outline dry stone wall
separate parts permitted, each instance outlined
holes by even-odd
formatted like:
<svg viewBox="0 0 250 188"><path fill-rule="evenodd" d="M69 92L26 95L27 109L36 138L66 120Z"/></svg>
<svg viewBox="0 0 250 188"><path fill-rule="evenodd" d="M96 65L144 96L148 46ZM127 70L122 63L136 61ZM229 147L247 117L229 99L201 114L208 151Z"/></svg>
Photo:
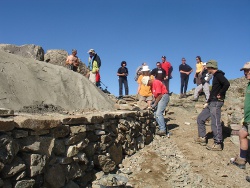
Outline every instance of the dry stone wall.
<svg viewBox="0 0 250 188"><path fill-rule="evenodd" d="M86 187L89 183L95 179L94 174L99 171L107 173L117 170L117 166L121 163L125 156L134 154L138 150L142 148L153 140L153 134L155 131L155 124L152 120L153 114L148 111L126 111L85 113L80 115L64 115L58 114L38 115L22 114L15 116L13 111L7 111L1 108L0 129L0 187L13 187L17 188L32 187Z"/></svg>

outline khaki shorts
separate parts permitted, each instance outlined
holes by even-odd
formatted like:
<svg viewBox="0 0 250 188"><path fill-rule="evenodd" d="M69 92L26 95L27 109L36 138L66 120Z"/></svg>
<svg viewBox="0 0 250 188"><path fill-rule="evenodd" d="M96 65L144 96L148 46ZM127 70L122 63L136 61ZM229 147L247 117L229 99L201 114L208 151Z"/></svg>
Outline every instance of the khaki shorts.
<svg viewBox="0 0 250 188"><path fill-rule="evenodd" d="M248 121L247 123L245 122L244 121L243 126L242 128L247 132L250 134L250 123Z"/></svg>
<svg viewBox="0 0 250 188"><path fill-rule="evenodd" d="M140 94L140 101L152 101L153 99L153 97L151 96L146 96L148 97L144 96L141 96Z"/></svg>

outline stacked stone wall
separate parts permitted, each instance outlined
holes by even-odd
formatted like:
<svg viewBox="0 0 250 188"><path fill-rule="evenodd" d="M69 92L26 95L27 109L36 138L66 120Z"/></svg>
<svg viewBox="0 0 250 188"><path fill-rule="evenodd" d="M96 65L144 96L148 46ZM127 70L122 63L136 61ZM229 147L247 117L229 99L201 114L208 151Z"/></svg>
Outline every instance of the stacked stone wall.
<svg viewBox="0 0 250 188"><path fill-rule="evenodd" d="M147 111L118 111L116 112L97 112L78 115L62 115L58 114L44 115L34 115L24 114L15 116L0 118L0 187L13 187L17 188L34 187L84 187L91 183L95 178L95 173L101 171L108 173L115 171L126 155L131 155L148 144L153 140L153 134L155 131L155 125L152 121L153 114Z"/></svg>

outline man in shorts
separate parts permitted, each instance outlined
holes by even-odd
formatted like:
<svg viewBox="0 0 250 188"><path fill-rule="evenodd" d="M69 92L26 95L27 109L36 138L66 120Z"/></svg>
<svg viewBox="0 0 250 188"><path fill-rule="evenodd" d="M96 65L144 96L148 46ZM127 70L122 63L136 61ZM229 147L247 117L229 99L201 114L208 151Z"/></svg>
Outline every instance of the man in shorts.
<svg viewBox="0 0 250 188"><path fill-rule="evenodd" d="M246 165L247 154L248 150L248 141L247 137L250 133L250 91L250 62L247 62L240 70L240 71L244 71L245 78L249 81L247 86L245 94L244 109L244 121L242 129L239 131L240 149L240 155L235 157L236 158L231 158L231 163L242 169L245 169Z"/></svg>
<svg viewBox="0 0 250 188"><path fill-rule="evenodd" d="M72 52L72 54L68 56L66 60L66 64L70 70L74 70L72 71L77 72L79 65L79 60L77 56L76 57L77 53L77 50L73 49Z"/></svg>

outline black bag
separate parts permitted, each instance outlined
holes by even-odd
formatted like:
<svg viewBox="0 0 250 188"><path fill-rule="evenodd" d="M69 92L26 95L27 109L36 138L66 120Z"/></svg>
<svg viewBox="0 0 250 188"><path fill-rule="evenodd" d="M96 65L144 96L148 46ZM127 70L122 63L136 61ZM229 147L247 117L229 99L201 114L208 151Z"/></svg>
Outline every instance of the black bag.
<svg viewBox="0 0 250 188"><path fill-rule="evenodd" d="M193 81L194 84L196 84L196 78L194 78Z"/></svg>

